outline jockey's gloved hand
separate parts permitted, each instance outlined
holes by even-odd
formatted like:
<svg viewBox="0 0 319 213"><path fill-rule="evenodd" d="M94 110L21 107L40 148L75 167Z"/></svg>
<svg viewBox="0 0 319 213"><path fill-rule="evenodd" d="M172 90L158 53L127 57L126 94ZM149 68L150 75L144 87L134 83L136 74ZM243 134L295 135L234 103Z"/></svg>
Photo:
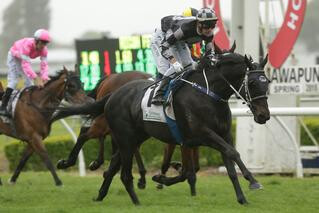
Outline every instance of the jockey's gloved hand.
<svg viewBox="0 0 319 213"><path fill-rule="evenodd" d="M180 63L176 61L176 63L175 61L172 65L174 69L176 72L177 73L179 73L183 71L183 67Z"/></svg>
<svg viewBox="0 0 319 213"><path fill-rule="evenodd" d="M199 62L195 61L192 63L192 68L193 70L197 70L198 66L199 66Z"/></svg>

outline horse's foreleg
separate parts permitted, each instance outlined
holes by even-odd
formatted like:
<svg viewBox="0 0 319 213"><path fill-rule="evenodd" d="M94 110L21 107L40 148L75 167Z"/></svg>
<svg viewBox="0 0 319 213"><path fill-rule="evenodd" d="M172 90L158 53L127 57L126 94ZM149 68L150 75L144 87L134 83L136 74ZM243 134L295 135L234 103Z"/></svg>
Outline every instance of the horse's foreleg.
<svg viewBox="0 0 319 213"><path fill-rule="evenodd" d="M32 149L31 145L28 144L23 153L19 163L13 175L10 179L9 182L12 183L16 183L16 181L18 178L20 173L25 165L25 164L32 154L33 153L33 149Z"/></svg>
<svg viewBox="0 0 319 213"><path fill-rule="evenodd" d="M146 172L145 165L144 167L143 161L140 154L139 148L137 149L136 150L134 156L135 156L136 162L138 166L140 177L138 181L138 188L140 189L144 189L146 185L146 177L145 179Z"/></svg>
<svg viewBox="0 0 319 213"><path fill-rule="evenodd" d="M104 180L100 188L98 196L95 200L96 201L102 201L107 194L111 183L115 175L120 169L121 164L120 153L118 149L117 150L117 146L114 141L114 138L112 138L112 157L107 171L105 171L103 175L104 179Z"/></svg>
<svg viewBox="0 0 319 213"><path fill-rule="evenodd" d="M241 203L247 203L246 199L243 195L243 193L239 183L238 177L234 166L234 162L226 157L224 154L222 154L222 158L224 162L229 177L232 182L233 186L234 187L238 202Z"/></svg>
<svg viewBox="0 0 319 213"><path fill-rule="evenodd" d="M133 180L132 169L133 157L134 151L136 148L131 145L130 148L126 147L125 150L121 151L121 163L122 167L121 172L121 180L125 187L125 188L129 195L132 201L135 205L139 205L140 203L136 194L134 190Z"/></svg>
<svg viewBox="0 0 319 213"><path fill-rule="evenodd" d="M104 162L104 144L105 138L104 136L99 138L99 151L98 158L90 163L89 168L92 172L93 171L99 168Z"/></svg>
<svg viewBox="0 0 319 213"><path fill-rule="evenodd" d="M235 155L235 160L234 160L237 164L241 171L245 179L249 181L250 183L249 188L252 189L261 189L262 187L263 186L259 183L257 181L253 176L251 172L247 169L240 157L239 152L238 155ZM233 140L231 135L230 134L224 138L230 144L232 148L236 151L233 144Z"/></svg>
<svg viewBox="0 0 319 213"><path fill-rule="evenodd" d="M90 170L95 170L99 168L104 162L104 142L106 135L110 134L110 130L106 121L105 117L102 115L101 115L94 119L88 133L89 138L98 138L99 140L99 151L98 158L95 160L91 162L89 166Z"/></svg>
<svg viewBox="0 0 319 213"><path fill-rule="evenodd" d="M88 132L84 132L83 134L80 134L75 145L69 155L67 160L62 159L58 161L57 166L58 169L65 169L74 165L75 165L76 161L77 158L80 151L84 144L89 138Z"/></svg>
<svg viewBox="0 0 319 213"><path fill-rule="evenodd" d="M40 158L42 159L46 166L50 171L55 181L55 184L58 186L62 185L62 182L57 175L54 167L50 159L49 158L47 151L42 141L42 139L40 136L36 136L31 142L30 140L30 144L35 152L38 154L39 154Z"/></svg>
<svg viewBox="0 0 319 213"><path fill-rule="evenodd" d="M225 138L225 139L221 137L213 131L206 127L203 127L203 131L204 129L203 135L208 136L208 140L206 139L202 141L203 145L206 145L217 150L221 152L225 159L227 159L225 163L227 163L226 169L227 169L229 177L233 182L237 198L237 200L240 204L244 204L248 202L247 201L243 193L239 184L234 175L234 173L233 168L229 162L229 161L233 161L237 163L239 165L243 166L244 171L249 172L250 176L251 174L243 164L240 158L240 155L230 143L231 141L226 142L228 141L226 140L230 140L229 136Z"/></svg>

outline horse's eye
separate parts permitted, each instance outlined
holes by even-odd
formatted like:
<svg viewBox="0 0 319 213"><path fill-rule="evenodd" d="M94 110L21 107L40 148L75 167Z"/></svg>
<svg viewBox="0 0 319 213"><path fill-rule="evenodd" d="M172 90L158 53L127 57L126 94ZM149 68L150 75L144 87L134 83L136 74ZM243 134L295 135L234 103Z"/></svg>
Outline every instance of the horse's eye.
<svg viewBox="0 0 319 213"><path fill-rule="evenodd" d="M264 76L260 76L259 79L259 81L263 82L267 82L267 78Z"/></svg>

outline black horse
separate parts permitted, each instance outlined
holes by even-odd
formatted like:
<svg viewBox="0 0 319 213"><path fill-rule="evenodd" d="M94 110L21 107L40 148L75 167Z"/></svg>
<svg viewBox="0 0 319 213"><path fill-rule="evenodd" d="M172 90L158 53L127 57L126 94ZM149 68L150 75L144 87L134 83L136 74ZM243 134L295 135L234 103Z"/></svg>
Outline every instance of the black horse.
<svg viewBox="0 0 319 213"><path fill-rule="evenodd" d="M200 61L204 68L203 73L199 71L191 73L187 78L188 83L185 83L174 95L174 99L173 103L176 120L183 139L183 145L191 147L196 146L207 146L215 149L221 152L229 176L234 186L238 202L242 204L247 203L246 199L241 189L234 166L234 162L238 165L244 176L250 183L250 188L254 189L262 187L254 178L245 166L240 157L239 153L234 149L231 134L231 122L232 118L230 109L227 101L234 92L234 87L237 91L245 90L246 98L249 106L257 123L264 124L270 117L267 101L267 93L269 83L264 73L263 68L267 61L267 58L260 64L253 63L246 57L234 53L232 54L228 53L220 56L220 60L215 66L211 64L212 61L207 59ZM152 82L145 80L138 80L125 85L112 94L109 98L104 109L105 115L110 127L113 141L113 155L108 169L104 174L104 181L99 191L96 201L101 201L107 195L109 187L115 174L121 169L121 179L134 204L140 204L133 187L132 164L132 160L135 150L147 139L151 136L167 143L176 143L175 139L172 135L166 124L147 121L143 121L143 116L141 108L141 102L145 91L145 87L149 86ZM198 85L206 85L203 75L204 72L214 98L199 92L190 86L191 82L194 82Z"/></svg>
<svg viewBox="0 0 319 213"><path fill-rule="evenodd" d="M267 61L267 56L261 64L254 63L246 57L233 53L221 54L218 64L214 65L209 57L202 57L199 67L204 68L196 71L187 76L183 81L187 81L174 95L173 105L178 126L182 135L183 147L208 146L221 151L227 170L236 192L238 202L242 204L247 202L240 187L234 165L234 161L238 165L244 176L250 183L250 189L257 189L261 186L253 177L241 160L238 152L234 149L230 131L231 127L231 113L228 103L230 96L235 93L247 101L257 123L264 124L269 118L269 111L267 101L268 80L265 75L263 69ZM113 155L108 169L104 174L104 180L96 200L101 201L105 197L114 176L122 166L121 178L134 204L140 204L133 188L132 163L133 153L145 140L151 136L167 143L176 144L176 140L172 135L166 124L147 121L143 121L142 117L141 102L146 87L150 86L153 82L145 80L138 80L125 85L112 94L106 96L98 102L77 108L73 108L66 110L78 114L99 114L103 109L111 130L113 151ZM210 88L209 95L199 92L192 87L199 88L191 82ZM152 177L160 182L162 177ZM107 105L103 106L108 99Z"/></svg>

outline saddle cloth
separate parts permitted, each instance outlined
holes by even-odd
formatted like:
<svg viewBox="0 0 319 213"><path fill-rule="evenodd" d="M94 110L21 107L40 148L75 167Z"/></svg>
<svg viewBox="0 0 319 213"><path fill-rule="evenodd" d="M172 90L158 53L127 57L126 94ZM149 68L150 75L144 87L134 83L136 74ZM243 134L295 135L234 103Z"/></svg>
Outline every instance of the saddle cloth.
<svg viewBox="0 0 319 213"><path fill-rule="evenodd" d="M143 112L143 120L146 121L151 121L167 123L166 120L163 107L162 105L157 105L151 104L152 99L156 93L156 90L157 92L159 86L154 86L148 88L145 93L141 103L141 107ZM169 102L167 106L165 108L165 112L168 117L173 120L175 120L175 117L172 102L172 98L169 98Z"/></svg>
<svg viewBox="0 0 319 213"><path fill-rule="evenodd" d="M7 106L7 110L10 114L13 119L14 117L15 112L16 106L16 105L19 99L21 94L23 93L21 92L25 90L23 89L21 90L14 90L11 95ZM4 123L8 123L10 122L10 118L9 118L5 116L0 116L0 117Z"/></svg>

